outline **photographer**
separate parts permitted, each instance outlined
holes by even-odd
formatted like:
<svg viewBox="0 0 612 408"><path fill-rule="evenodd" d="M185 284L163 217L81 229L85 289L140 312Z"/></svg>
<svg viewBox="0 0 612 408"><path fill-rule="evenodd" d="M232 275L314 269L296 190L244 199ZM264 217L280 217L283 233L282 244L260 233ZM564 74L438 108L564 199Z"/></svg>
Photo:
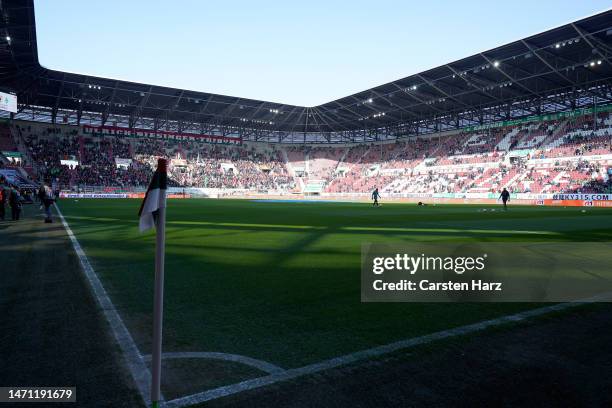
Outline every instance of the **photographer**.
<svg viewBox="0 0 612 408"><path fill-rule="evenodd" d="M42 200L45 210L45 223L53 223L52 219L51 212L50 208L54 201L54 195L52 190L49 186L45 184L41 189L39 194Z"/></svg>
<svg viewBox="0 0 612 408"><path fill-rule="evenodd" d="M9 195L8 199L11 210L12 221L19 221L22 206L21 202L22 198L17 188L13 186L9 190Z"/></svg>

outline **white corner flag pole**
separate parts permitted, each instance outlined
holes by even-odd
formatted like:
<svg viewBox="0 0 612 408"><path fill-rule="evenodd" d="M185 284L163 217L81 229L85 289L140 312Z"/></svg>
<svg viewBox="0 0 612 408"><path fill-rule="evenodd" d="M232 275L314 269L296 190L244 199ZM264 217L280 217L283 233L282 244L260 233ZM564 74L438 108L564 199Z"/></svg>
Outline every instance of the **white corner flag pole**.
<svg viewBox="0 0 612 408"><path fill-rule="evenodd" d="M160 399L161 369L162 339L163 311L164 273L165 245L165 207L158 210L157 224L156 245L155 274L154 305L153 339L152 362L152 380L151 399L153 408L158 408Z"/></svg>
<svg viewBox="0 0 612 408"><path fill-rule="evenodd" d="M162 335L163 317L164 283L165 245L166 199L166 169L167 163L165 159L159 159L157 171L149 188L141 209L141 231L151 226L151 222L154 218L156 230L155 280L154 289L153 343L152 352L152 359L151 406L154 408L159 408L162 398L160 389L161 379ZM146 213L146 209L155 210L155 217L153 218L151 213Z"/></svg>

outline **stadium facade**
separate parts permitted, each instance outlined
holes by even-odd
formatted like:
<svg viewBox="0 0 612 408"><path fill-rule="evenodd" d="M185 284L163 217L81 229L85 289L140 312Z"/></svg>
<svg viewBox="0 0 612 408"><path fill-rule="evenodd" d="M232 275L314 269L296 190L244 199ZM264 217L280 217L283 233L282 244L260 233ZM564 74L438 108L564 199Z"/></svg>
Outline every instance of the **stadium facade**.
<svg viewBox="0 0 612 408"><path fill-rule="evenodd" d="M6 0L2 2L2 35L0 39L1 89L18 95L18 113L2 113L12 119L61 124L98 126L203 135L253 142L327 144L386 141L426 134L447 133L501 126L556 115L576 115L597 112L599 108L612 102L612 9L490 50L314 107L296 106L90 76L52 70L41 66L38 60L34 8L33 0Z"/></svg>

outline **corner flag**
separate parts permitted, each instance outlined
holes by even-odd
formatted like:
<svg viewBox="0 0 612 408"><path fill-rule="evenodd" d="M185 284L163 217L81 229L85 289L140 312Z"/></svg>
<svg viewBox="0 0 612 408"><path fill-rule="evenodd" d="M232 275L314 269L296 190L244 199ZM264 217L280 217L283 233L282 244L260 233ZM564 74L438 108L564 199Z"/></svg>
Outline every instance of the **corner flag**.
<svg viewBox="0 0 612 408"><path fill-rule="evenodd" d="M165 220L167 177L167 160L159 158L157 167L140 208L139 215L140 219L139 226L141 233L155 226L156 230L155 282L154 297L153 336L151 394L152 407L159 407L162 399L160 388L161 378L162 334L163 312L164 273L165 253Z"/></svg>
<svg viewBox="0 0 612 408"><path fill-rule="evenodd" d="M155 224L155 219L158 214L158 209L166 207L167 172L167 163L166 159L158 159L158 166L149 185L138 214L140 218L139 225L140 233L152 228Z"/></svg>

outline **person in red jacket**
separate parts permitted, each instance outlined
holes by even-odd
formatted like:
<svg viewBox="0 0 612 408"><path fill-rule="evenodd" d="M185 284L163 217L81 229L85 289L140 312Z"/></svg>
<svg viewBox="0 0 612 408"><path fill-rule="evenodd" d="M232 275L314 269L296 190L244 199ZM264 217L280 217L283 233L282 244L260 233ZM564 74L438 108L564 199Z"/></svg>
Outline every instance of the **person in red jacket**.
<svg viewBox="0 0 612 408"><path fill-rule="evenodd" d="M9 191L7 186L6 185L6 181L4 177L0 175L0 221L4 221L5 217L5 208L8 197Z"/></svg>

